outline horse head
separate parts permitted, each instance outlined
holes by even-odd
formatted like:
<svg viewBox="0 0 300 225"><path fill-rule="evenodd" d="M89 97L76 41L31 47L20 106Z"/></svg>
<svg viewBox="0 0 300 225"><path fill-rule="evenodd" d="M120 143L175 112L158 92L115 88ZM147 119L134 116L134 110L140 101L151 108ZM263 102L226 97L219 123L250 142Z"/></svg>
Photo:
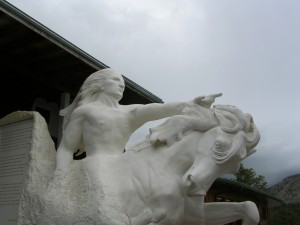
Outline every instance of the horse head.
<svg viewBox="0 0 300 225"><path fill-rule="evenodd" d="M192 166L190 168L184 175L182 178L182 184L186 192L190 196L203 196L215 180L222 175L231 173L232 174L237 172L240 166L240 162L256 151L254 148L258 143L260 138L260 134L256 127L250 114L244 114L241 110L234 106L224 105L218 105L213 107L211 111L219 125L203 133L197 145L197 155Z"/></svg>
<svg viewBox="0 0 300 225"><path fill-rule="evenodd" d="M179 221L183 218L184 210L184 205L189 196L204 196L211 185L217 178L227 173L232 173L237 172L241 161L256 151L253 148L257 145L260 136L258 131L254 124L252 117L233 106L221 105L208 108L198 105L193 105L183 110L182 115L173 116L157 127L150 129L150 133L145 140L141 142L128 151L125 162L130 165L130 178L124 181L132 180L132 184L122 185L123 192L122 196L129 196L127 202L132 201L134 195L139 199L141 199L144 205L139 205L138 209L148 208L153 214L150 218L159 218L167 224L178 224L173 221ZM127 215L133 214L128 210ZM136 220L141 216L136 216ZM130 191L133 195L129 195ZM141 213L138 215L145 215Z"/></svg>

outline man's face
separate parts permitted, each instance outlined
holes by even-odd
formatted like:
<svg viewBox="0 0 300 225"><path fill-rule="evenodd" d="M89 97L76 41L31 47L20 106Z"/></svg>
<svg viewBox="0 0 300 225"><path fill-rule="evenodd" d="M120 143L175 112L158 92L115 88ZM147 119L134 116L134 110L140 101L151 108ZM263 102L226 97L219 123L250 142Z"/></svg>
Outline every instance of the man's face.
<svg viewBox="0 0 300 225"><path fill-rule="evenodd" d="M103 92L106 94L115 98L119 101L123 96L125 85L122 75L118 73L112 73L111 76L105 80L103 87Z"/></svg>

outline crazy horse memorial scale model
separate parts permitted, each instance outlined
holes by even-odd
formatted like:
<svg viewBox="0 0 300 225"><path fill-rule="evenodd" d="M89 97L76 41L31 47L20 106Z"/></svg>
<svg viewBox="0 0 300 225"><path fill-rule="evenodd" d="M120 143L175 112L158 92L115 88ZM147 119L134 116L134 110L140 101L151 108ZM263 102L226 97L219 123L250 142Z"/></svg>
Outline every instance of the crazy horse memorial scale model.
<svg viewBox="0 0 300 225"><path fill-rule="evenodd" d="M225 174L232 174L238 171L241 161L253 153L260 137L251 115L244 113L235 106L225 105L212 105L219 94L197 97L189 102L155 103L143 105L120 105L119 102L122 97L125 85L121 73L109 68L94 72L85 80L72 104L59 112L64 116L63 135L57 152L51 139L44 119L36 112L23 112L31 115L34 119L33 137L29 165L28 176L21 199L18 216L18 225L163 225L189 225L224 224L241 219L244 225L256 225L260 221L256 205L249 201L236 203L230 202L204 203L205 194L216 179ZM160 126L151 129L145 139L123 153L125 146L133 132L147 122L163 118L167 118ZM73 160L73 153L79 149L86 152L86 158L79 160Z"/></svg>

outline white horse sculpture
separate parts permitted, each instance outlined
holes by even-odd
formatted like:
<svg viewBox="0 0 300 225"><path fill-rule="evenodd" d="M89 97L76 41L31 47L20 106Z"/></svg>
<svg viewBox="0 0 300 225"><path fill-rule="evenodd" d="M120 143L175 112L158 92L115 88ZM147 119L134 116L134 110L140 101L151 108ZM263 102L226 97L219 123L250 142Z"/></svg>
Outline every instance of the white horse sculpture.
<svg viewBox="0 0 300 225"><path fill-rule="evenodd" d="M258 143L259 135L250 115L244 114L234 106L217 106L212 110L204 108L200 106L184 113L187 117L177 116L171 118L157 128L151 130L151 135L143 142L136 146L136 150L123 157L139 164L125 171L129 174L123 177L132 177L123 181L125 185L122 191L122 199L126 199L126 196L135 196L125 194L138 191L138 197L143 200L144 205L137 206L140 210L146 207L152 212L152 216L147 218L137 216L132 219L133 224L146 224L150 222L160 224L221 224L243 219L245 224L258 224L258 213L255 204L250 202L238 203L204 203L204 197L211 184L219 177L225 174L237 172L241 161L254 152L253 147ZM203 119L203 117L217 120L220 125L205 132L191 130L183 134L180 140L167 147L164 142L174 140L174 126L181 120L180 128L184 122L188 128L195 123L194 119ZM131 211L136 212L136 208Z"/></svg>
<svg viewBox="0 0 300 225"><path fill-rule="evenodd" d="M242 113L239 109L233 106L215 106L209 109L198 106L185 110L182 115L171 117L161 125L151 130L146 139L122 155L114 157L109 157L95 168L97 176L91 177L88 167L89 163L95 165L94 158L89 162L74 161L66 174L53 174L52 167L47 171L54 176L49 182L47 188L39 192L38 200L33 201L31 196L37 197L33 190L28 190L22 201L20 212L19 224L30 224L25 221L30 221L40 225L52 224L59 225L129 224L134 225L152 225L223 224L242 219L244 225L256 225L259 221L259 215L256 205L249 201L238 203L204 203L204 196L214 181L220 176L237 172L241 161L254 152L254 148L259 140L259 133L250 115ZM205 131L199 131L195 125L199 119L211 120L216 126ZM27 209L28 202L34 202L35 211ZM103 172L108 165L112 171L108 173ZM41 188L37 184L36 189ZM40 162L31 162L37 164Z"/></svg>

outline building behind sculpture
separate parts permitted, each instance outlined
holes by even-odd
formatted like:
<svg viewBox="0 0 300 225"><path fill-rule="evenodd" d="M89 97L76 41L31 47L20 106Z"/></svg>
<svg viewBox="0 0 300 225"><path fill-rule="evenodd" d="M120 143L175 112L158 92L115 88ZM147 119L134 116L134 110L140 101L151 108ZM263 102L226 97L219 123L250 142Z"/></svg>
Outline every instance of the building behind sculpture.
<svg viewBox="0 0 300 225"><path fill-rule="evenodd" d="M238 182L228 179L222 178L218 178L213 184L207 193L205 200L207 202L237 202L250 201L255 202L258 208L260 215L261 220L259 224L269 224L269 212L270 208L279 206L279 205L283 204L283 200L282 200L263 191L261 191L243 183ZM239 222L231 223L231 225L235 225L242 224L240 220Z"/></svg>
<svg viewBox="0 0 300 225"><path fill-rule="evenodd" d="M48 123L51 136L56 142L60 135L61 122L58 113L59 109L64 108L76 94L86 77L97 70L109 67L77 47L24 13L5 1L0 1L0 30L2 34L0 38L1 59L0 63L1 77L1 84L7 87L0 90L1 107L0 118L16 110L34 110L40 112L45 118ZM121 104L127 104L140 103L144 104L152 102L162 102L162 100L126 77L124 76L126 86Z"/></svg>

